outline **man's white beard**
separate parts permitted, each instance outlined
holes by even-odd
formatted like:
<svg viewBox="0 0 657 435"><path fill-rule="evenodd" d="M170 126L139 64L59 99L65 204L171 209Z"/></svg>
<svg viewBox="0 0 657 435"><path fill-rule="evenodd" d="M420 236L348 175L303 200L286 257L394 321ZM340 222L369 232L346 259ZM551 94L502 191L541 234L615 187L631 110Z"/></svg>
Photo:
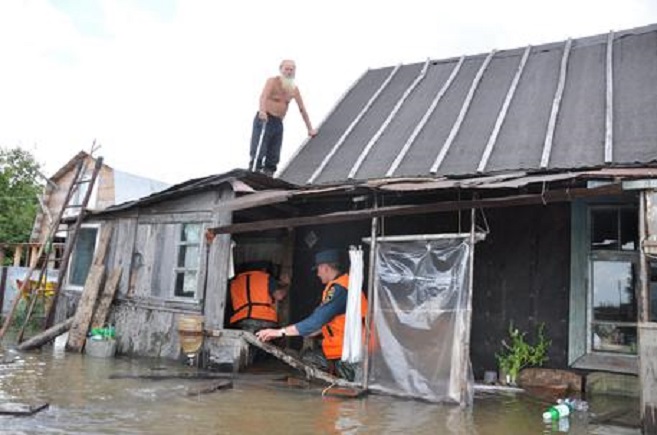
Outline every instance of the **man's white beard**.
<svg viewBox="0 0 657 435"><path fill-rule="evenodd" d="M293 92L296 88L294 77L289 77L281 76L281 82L283 87L286 92Z"/></svg>

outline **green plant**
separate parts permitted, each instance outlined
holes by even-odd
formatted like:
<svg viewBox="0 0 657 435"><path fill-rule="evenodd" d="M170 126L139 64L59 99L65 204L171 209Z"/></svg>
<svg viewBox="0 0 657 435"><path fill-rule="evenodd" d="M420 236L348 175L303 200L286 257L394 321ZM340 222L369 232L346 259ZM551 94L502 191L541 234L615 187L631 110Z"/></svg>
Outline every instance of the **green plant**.
<svg viewBox="0 0 657 435"><path fill-rule="evenodd" d="M502 340L502 348L501 352L495 354L500 370L508 376L508 383L515 384L519 373L523 368L531 366L541 366L548 360L547 351L552 342L545 335L545 323L539 324L536 335L537 343L532 345L525 340L526 332L522 332L518 329L513 327L513 321L509 326L509 342Z"/></svg>

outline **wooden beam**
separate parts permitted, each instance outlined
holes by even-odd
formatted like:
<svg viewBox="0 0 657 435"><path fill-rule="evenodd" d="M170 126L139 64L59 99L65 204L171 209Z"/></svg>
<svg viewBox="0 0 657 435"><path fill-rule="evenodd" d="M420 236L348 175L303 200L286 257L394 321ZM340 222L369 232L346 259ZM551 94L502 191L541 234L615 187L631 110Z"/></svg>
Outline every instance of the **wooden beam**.
<svg viewBox="0 0 657 435"><path fill-rule="evenodd" d="M344 387L360 387L359 384L335 377L327 373L309 365L286 353L278 347L261 341L252 333L245 331L241 331L242 336L246 342L274 356L292 367L304 372L307 377L323 381L333 385Z"/></svg>
<svg viewBox="0 0 657 435"><path fill-rule="evenodd" d="M104 327L105 323L107 320L110 308L115 296L122 273L122 268L118 267L112 270L100 296L99 301L91 322L91 327Z"/></svg>
<svg viewBox="0 0 657 435"><path fill-rule="evenodd" d="M497 51L493 49L485 59L478 71L473 81L456 120L453 125L449 135L443 145L430 170L431 173L436 173L438 170L457 135L468 111L476 91L485 71L496 52Z"/></svg>
<svg viewBox="0 0 657 435"><path fill-rule="evenodd" d="M506 117L509 107L526 64L531 50L531 46L527 46L520 61L516 73L505 98L505 100L497 117L495 125L492 131L477 169L477 172L484 172L500 131Z"/></svg>
<svg viewBox="0 0 657 435"><path fill-rule="evenodd" d="M388 116L376 132L371 138L365 147L352 167L348 176L349 179L353 179L367 156L375 144L389 125L394 117L398 112L405 101L415 88L422 80L425 76L429 65L429 59L427 59L422 69L413 82L409 86L397 102Z"/></svg>
<svg viewBox="0 0 657 435"><path fill-rule="evenodd" d="M69 330L75 318L71 317L65 321L55 325L50 328L19 344L16 348L20 351L25 351L34 349L47 343Z"/></svg>
<svg viewBox="0 0 657 435"><path fill-rule="evenodd" d="M336 212L319 215L243 223L221 226L208 229L215 234L229 234L284 228L354 221L368 219L374 217L412 215L463 210L474 208L492 208L542 204L569 201L573 199L609 195L618 195L622 193L621 184L612 184L594 188L578 188L550 191L539 194L533 194L519 195L501 198L490 198L462 201L448 201L417 205L405 205L381 207L376 209L368 209Z"/></svg>
<svg viewBox="0 0 657 435"><path fill-rule="evenodd" d="M330 160L346 140L349 135L374 103L385 89L400 68L401 64L396 65L386 79L372 96L356 117L351 123L326 156L319 166L307 181L309 184L314 182L324 169Z"/></svg>
<svg viewBox="0 0 657 435"><path fill-rule="evenodd" d="M99 290L103 282L105 274L105 266L99 265L92 265L89 271L82 294L79 301L74 317L74 321L69 334L66 346L67 350L78 352L82 351L90 325Z"/></svg>
<svg viewBox="0 0 657 435"><path fill-rule="evenodd" d="M545 139L540 165L541 168L547 168L549 163L550 156L553 143L553 138L556 126L556 123L565 86L566 74L570 51L572 44L572 40L569 38L566 42L561 62L559 80L555 93Z"/></svg>
<svg viewBox="0 0 657 435"><path fill-rule="evenodd" d="M400 164L411 147L415 140L426 124L429 118L435 110L438 104L449 88L460 70L465 60L465 56L462 56L453 69L448 79L436 94L431 104L421 119L416 126L414 130L407 140L402 149L395 159L386 173L386 177L391 177L397 169Z"/></svg>

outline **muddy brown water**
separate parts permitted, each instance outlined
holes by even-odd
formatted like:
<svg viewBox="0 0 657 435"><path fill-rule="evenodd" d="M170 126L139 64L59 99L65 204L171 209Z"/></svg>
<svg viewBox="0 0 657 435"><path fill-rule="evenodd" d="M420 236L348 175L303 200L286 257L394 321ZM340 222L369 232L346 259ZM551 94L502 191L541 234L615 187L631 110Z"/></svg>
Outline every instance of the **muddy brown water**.
<svg viewBox="0 0 657 435"><path fill-rule="evenodd" d="M22 417L0 416L0 433L33 434L198 434L354 434L358 433L443 434L540 434L557 433L586 434L639 433L620 428L601 427L590 422L593 417L616 407L639 406L634 399L606 397L590 401L589 412L576 412L560 424L544 424L541 417L546 404L523 395L477 395L473 407L468 409L375 395L359 399L341 399L321 396L316 390L292 388L274 377L254 374L237 376L232 389L189 397L187 393L190 388L199 387L211 381L181 380L110 379L110 375L166 373L188 370L176 362L158 360L126 358L101 359L44 348L40 353L19 353L9 349L4 350L4 363L0 363L0 403L50 403L48 408L34 415Z"/></svg>

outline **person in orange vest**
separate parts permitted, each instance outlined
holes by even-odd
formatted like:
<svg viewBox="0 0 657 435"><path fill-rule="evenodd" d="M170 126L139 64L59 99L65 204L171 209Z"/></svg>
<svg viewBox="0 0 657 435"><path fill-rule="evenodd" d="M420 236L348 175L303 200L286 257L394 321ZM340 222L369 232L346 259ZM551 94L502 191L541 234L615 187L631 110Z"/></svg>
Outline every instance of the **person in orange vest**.
<svg viewBox="0 0 657 435"><path fill-rule="evenodd" d="M321 303L311 315L297 323L276 329L272 328L260 330L256 334L259 339L266 342L276 338L291 336L301 336L306 337L321 334L322 340L321 353L306 355L301 359L350 381L354 380L356 368L355 364L341 361L346 313L349 276L343 269L339 250L325 250L317 253L315 257L315 269L320 281L325 285ZM365 299L361 292L363 310L362 311L363 318L367 307Z"/></svg>
<svg viewBox="0 0 657 435"><path fill-rule="evenodd" d="M230 282L230 306L232 310L229 319L230 327L255 332L261 329L274 327L278 326L278 317L276 309L276 302L284 299L288 293L285 283L278 283L269 271L266 262L256 262L245 265L242 272L238 273Z"/></svg>

